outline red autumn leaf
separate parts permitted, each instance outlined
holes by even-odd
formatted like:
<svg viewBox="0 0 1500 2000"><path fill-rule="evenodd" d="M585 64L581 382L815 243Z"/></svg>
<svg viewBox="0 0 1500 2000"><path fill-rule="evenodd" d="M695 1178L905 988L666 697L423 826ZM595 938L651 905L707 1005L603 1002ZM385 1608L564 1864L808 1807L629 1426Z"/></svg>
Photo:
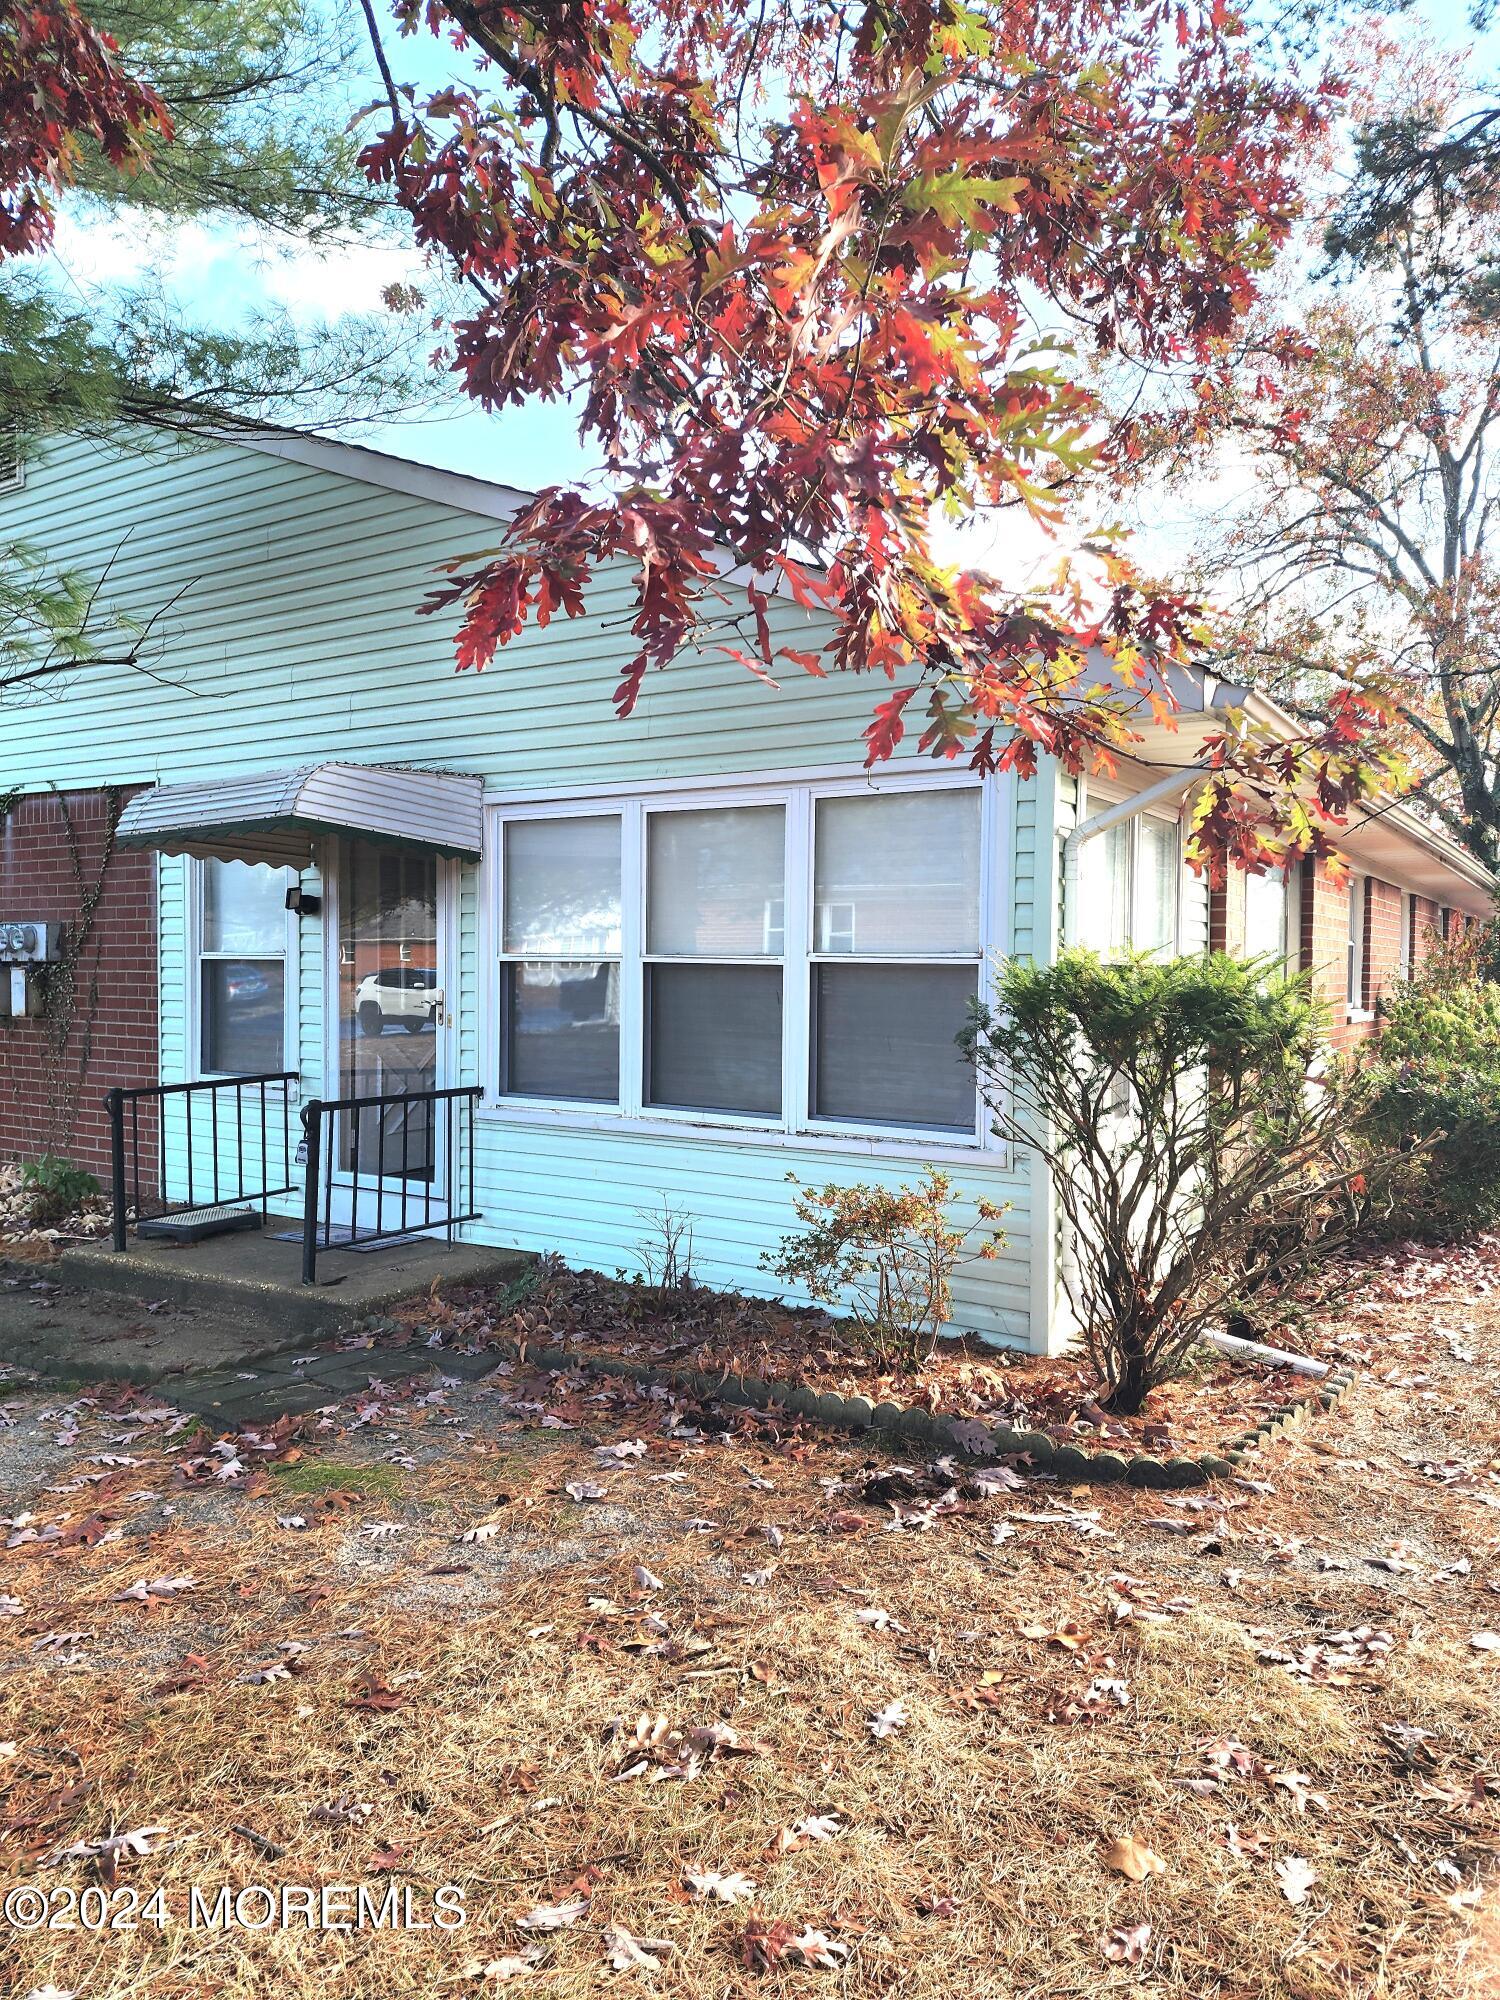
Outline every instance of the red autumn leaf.
<svg viewBox="0 0 1500 2000"><path fill-rule="evenodd" d="M379 1676L372 1678L347 1705L356 1710L384 1712L395 1710L403 1705L405 1696L389 1687Z"/></svg>
<svg viewBox="0 0 1500 2000"><path fill-rule="evenodd" d="M65 1526L51 1546L56 1547L69 1547L73 1546L92 1547L107 1533L112 1524L113 1517L103 1512L96 1512L79 1521Z"/></svg>

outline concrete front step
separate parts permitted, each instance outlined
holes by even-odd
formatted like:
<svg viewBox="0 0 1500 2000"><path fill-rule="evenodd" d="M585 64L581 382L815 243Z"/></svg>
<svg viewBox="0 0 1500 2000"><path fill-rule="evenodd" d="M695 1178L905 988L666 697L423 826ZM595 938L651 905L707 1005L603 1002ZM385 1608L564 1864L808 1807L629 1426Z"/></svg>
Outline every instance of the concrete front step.
<svg viewBox="0 0 1500 2000"><path fill-rule="evenodd" d="M259 1231L217 1236L194 1243L134 1240L122 1254L100 1244L66 1249L54 1275L65 1286L105 1291L232 1321L246 1328L246 1352L263 1354L325 1338L438 1284L505 1283L535 1262L530 1253L423 1238L364 1252L330 1250L319 1254L317 1284L301 1285L301 1247Z"/></svg>

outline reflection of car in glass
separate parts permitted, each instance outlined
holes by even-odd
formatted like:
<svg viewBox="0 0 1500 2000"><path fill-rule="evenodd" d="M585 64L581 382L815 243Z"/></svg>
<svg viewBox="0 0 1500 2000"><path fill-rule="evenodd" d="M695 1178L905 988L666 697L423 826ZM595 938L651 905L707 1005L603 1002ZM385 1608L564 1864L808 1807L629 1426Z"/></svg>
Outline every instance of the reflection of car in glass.
<svg viewBox="0 0 1500 2000"><path fill-rule="evenodd" d="M356 1017L360 1033L377 1037L387 1024L399 1022L409 1033L415 1034L435 1023L439 998L435 972L428 968L397 966L383 969L365 976L359 983L356 993Z"/></svg>
<svg viewBox="0 0 1500 2000"><path fill-rule="evenodd" d="M226 969L224 980L224 992L227 999L234 1002L240 1002L262 998L269 990L269 983L264 974L259 968L246 964L229 964Z"/></svg>

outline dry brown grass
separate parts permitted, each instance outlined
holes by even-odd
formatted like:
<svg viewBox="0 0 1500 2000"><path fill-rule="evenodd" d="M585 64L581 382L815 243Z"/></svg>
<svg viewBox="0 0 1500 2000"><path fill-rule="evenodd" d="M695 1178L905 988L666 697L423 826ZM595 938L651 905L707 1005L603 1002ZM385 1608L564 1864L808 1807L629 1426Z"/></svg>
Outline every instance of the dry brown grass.
<svg viewBox="0 0 1500 2000"><path fill-rule="evenodd" d="M89 1548L13 1551L0 1577L26 1608L0 1627L14 1669L0 1683L0 1734L19 1746L0 1772L0 1855L6 1875L48 1887L98 1880L95 1863L47 1858L110 1830L165 1826L152 1854L123 1860L119 1878L184 1914L190 1884L408 1883L420 1912L438 1883L462 1884L468 1921L461 1931L205 1932L179 1922L112 1933L0 1934L18 1994L49 1983L92 2000L219 1994L226 2000L378 2000L498 1987L463 1970L523 1950L525 1912L585 1892L591 1905L509 1989L571 2000L617 1980L685 1998L809 1989L939 2000L1100 1995L1476 2000L1498 1989L1493 1887L1469 1903L1499 1844L1500 1658L1469 1647L1470 1630L1500 1624L1493 1447L1500 1311L1482 1308L1483 1370L1420 1347L1424 1387L1361 1384L1331 1424L1279 1450L1266 1470L1278 1490L1206 1519L1220 1550L1146 1525L1171 1513L1157 1495L1060 1493L1040 1482L912 1535L818 1484L857 1471L860 1453L835 1441L685 1445L661 1435L659 1406L554 1399L580 1431L527 1429L485 1389L452 1392L447 1413L406 1404L324 1449L350 1472L320 1504L262 1477L251 1492L166 1491L169 1457L112 1475L96 1491L30 1500L43 1519L100 1504L118 1509L124 1537ZM609 1722L645 1713L680 1728L727 1721L755 1752L715 1756L689 1781L624 1780ZM1391 1632L1394 1648L1347 1683L1311 1684L1256 1656L1365 1623ZM747 1968L738 1947L752 1912L849 1947L839 1970ZM1205 1774L1204 1742L1227 1735L1260 1761L1209 1796L1173 1782ZM605 1969L605 1927L671 1942L658 1974ZM732 1909L687 1897L682 1871L704 1867L752 1876L755 1901ZM993 1523L1058 1506L1099 1507L1107 1540L1016 1518L1011 1539L991 1542ZM1137 1885L1103 1865L1107 1841L1128 1832L1159 1854L1166 1872ZM189 1573L200 1587L152 1609L114 1600L136 1578ZM339 1502L389 1450L415 1455L398 1492ZM1463 1493L1400 1463L1438 1447L1478 1468ZM1113 1623L1114 1575L1132 1576L1136 1601L1181 1602L1164 1620ZM1095 1675L1126 1682L1130 1706L1064 1722ZM257 1687L238 1678L293 1640L307 1647L292 1678ZM651 1608L685 1644L678 1658L629 1650ZM780 1851L782 1829L823 1812L839 1816L840 1837ZM1275 1863L1304 1858L1319 1878L1299 1908L1280 1893ZM1143 1962L1109 1962L1101 1938L1149 1922ZM647 1458L601 1471L591 1444L639 1435ZM1432 1732L1408 1769L1379 1730L1395 1722ZM91 1634L70 1666L34 1639L80 1628ZM876 1742L867 1718L898 1696L910 1722ZM580 1506L557 1489L581 1477L609 1487L605 1503ZM1299 1807L1276 1773L1304 1774L1328 1807ZM1405 1539L1413 1570L1392 1575L1364 1561ZM1078 1651L1021 1634L1074 1621ZM316 1816L340 1798L371 1809L350 1825ZM854 1611L883 1606L906 1631L867 1629ZM646 1603L631 1581L640 1561L667 1586ZM453 1538L488 1517L503 1529L480 1547ZM306 1533L274 1526L289 1507L316 1508ZM359 1531L380 1518L404 1531L377 1543ZM1389 1320L1426 1338L1421 1309ZM267 1859L236 1824L286 1849ZM92 1422L75 1453L120 1428ZM400 1705L355 1707L373 1685ZM1463 1553L1468 1576L1436 1578ZM773 1564L763 1588L738 1579Z"/></svg>

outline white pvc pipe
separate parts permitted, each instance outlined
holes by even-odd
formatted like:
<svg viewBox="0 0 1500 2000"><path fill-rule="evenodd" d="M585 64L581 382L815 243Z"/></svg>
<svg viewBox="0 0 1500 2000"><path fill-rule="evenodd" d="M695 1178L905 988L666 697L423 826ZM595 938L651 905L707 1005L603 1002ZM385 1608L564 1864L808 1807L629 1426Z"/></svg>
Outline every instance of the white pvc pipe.
<svg viewBox="0 0 1500 2000"><path fill-rule="evenodd" d="M1283 1367L1299 1375L1321 1379L1330 1373L1330 1364L1309 1357L1219 1332L1209 1332L1201 1336L1204 1342L1230 1357Z"/></svg>

